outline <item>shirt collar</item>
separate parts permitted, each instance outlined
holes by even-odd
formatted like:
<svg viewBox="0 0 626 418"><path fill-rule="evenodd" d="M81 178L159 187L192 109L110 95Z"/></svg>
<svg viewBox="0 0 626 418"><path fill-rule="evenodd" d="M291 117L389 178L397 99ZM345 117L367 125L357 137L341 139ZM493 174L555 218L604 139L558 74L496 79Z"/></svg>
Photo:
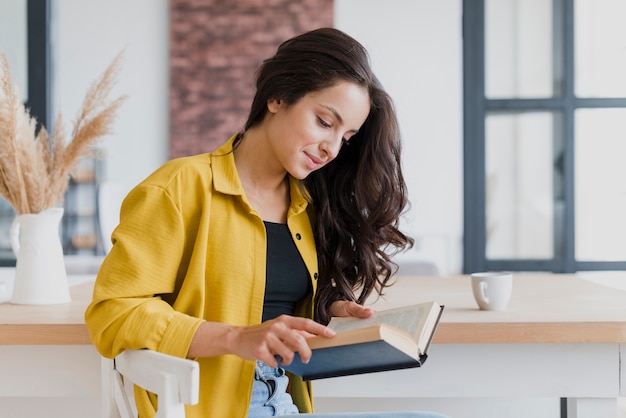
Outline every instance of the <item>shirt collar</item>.
<svg viewBox="0 0 626 418"><path fill-rule="evenodd" d="M214 172L219 174L213 176L213 183L216 190L224 194L237 195L243 195L244 193L235 165L233 149L233 143L237 135L233 135L227 142L211 153L211 162Z"/></svg>
<svg viewBox="0 0 626 418"><path fill-rule="evenodd" d="M233 143L237 135L233 135L227 142L211 153L211 159L214 172L220 173L213 177L213 183L216 191L226 194L235 195L243 195L244 191L235 165L233 149ZM290 191L291 203L288 215L300 213L306 208L308 203L302 192L301 185L299 181L291 176L289 176Z"/></svg>

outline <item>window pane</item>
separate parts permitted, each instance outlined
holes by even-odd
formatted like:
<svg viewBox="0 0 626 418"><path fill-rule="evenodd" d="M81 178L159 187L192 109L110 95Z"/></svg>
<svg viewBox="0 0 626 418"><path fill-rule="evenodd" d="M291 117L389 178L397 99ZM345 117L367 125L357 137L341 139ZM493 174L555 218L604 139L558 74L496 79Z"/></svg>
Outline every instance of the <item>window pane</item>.
<svg viewBox="0 0 626 418"><path fill-rule="evenodd" d="M551 259L553 255L554 196L553 189L553 158L554 114L545 112L537 113L530 113L518 114L490 114L486 120L486 254L488 259Z"/></svg>
<svg viewBox="0 0 626 418"><path fill-rule="evenodd" d="M626 16L626 2L622 0L575 0L575 84L576 94L580 97L626 97L626 27L624 23Z"/></svg>
<svg viewBox="0 0 626 418"><path fill-rule="evenodd" d="M487 98L539 98L552 97L555 93L553 89L553 24L552 1L542 0L485 0L485 89Z"/></svg>
<svg viewBox="0 0 626 418"><path fill-rule="evenodd" d="M575 222L576 232L575 244L577 261L626 261L626 166L623 161L626 154L626 109L585 109L576 111L575 147Z"/></svg>

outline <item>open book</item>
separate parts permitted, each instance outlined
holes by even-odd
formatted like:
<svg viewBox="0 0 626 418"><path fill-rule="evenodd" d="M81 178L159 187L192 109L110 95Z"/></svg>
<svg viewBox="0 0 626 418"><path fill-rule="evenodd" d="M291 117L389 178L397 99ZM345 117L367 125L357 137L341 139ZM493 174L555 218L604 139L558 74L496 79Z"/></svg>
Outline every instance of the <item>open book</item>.
<svg viewBox="0 0 626 418"><path fill-rule="evenodd" d="M332 318L328 326L337 332L333 338L317 337L308 338L307 342L314 352L308 364L303 364L297 353L291 365L280 365L285 369L307 380L416 367L420 367L427 358L427 351L444 308L435 302L426 302L418 304L376 312L372 317L364 319L352 318Z"/></svg>

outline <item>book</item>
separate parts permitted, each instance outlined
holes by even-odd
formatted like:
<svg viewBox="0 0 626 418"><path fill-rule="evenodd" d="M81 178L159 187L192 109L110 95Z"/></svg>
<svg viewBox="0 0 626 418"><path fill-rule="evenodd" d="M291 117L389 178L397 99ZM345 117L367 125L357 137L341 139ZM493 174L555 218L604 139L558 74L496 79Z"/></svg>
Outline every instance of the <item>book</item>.
<svg viewBox="0 0 626 418"><path fill-rule="evenodd" d="M305 380L311 380L350 375L402 369L422 366L427 358L427 351L438 325L444 307L433 301L402 307L379 311L369 318L333 317L327 326L336 332L335 336L330 338L317 336L306 339L313 352L309 363L303 364L297 352L291 365L281 365L285 370L300 376Z"/></svg>

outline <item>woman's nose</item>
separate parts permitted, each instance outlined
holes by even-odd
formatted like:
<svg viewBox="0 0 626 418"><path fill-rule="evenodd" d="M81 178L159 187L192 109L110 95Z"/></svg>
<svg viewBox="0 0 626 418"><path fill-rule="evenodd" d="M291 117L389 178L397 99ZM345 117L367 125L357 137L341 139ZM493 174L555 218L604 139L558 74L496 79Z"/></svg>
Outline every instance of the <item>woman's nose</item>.
<svg viewBox="0 0 626 418"><path fill-rule="evenodd" d="M322 148L325 153L328 157L329 161L332 161L338 154L343 144L343 136L339 135L338 136L333 135L333 136L322 142Z"/></svg>

